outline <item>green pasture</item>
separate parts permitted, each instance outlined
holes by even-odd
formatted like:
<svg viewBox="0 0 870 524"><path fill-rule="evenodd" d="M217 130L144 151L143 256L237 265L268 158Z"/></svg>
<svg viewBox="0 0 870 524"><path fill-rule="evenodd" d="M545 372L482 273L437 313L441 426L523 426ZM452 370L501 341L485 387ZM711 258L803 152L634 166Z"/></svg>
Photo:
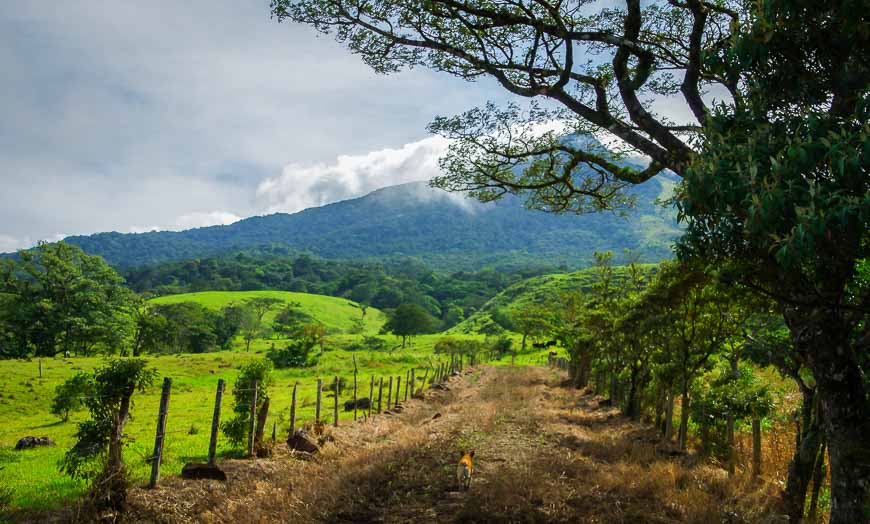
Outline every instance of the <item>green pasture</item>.
<svg viewBox="0 0 870 524"><path fill-rule="evenodd" d="M13 489L13 508L40 508L55 507L80 495L85 487L59 471L58 462L73 443L76 424L87 417L86 412L73 413L68 422L62 422L49 411L55 387L76 372L92 370L106 362L102 357L42 359L43 377L39 378L39 361L12 360L0 361L0 418L4 423L0 428L0 483ZM169 410L163 468L163 475L178 475L185 462L205 461L216 386L220 377L228 382L222 407L224 420L231 416L233 386L240 366L253 359L264 358L266 349L272 344L281 345L287 340L257 340L249 353L237 350L201 354L156 356L147 358L161 376L173 379ZM270 397L272 406L268 426L270 433L272 422L277 422L279 439L286 432L292 387L298 383L298 421L303 422L314 419L316 379L322 376L325 388L337 374L352 384L354 355L358 366L358 397L368 397L371 378L404 376L408 369L416 367L418 380L430 366L448 358L433 353L434 344L444 335L415 336L410 347L381 351L351 351L343 349L363 335L334 335L314 367L274 370ZM143 483L151 470L146 458L152 455L160 391L160 378L147 392L134 395L133 418L126 430L125 460L135 482ZM23 451L12 450L18 439L27 435L51 437L57 446ZM546 350L517 355L516 364L535 364L545 359ZM241 453L221 436L218 442L218 454L223 457ZM324 391L324 417L331 421L333 397ZM394 336L383 336L393 349L399 346ZM340 420L352 420L352 414L341 411ZM352 396L348 391L340 399L341 403ZM505 356L501 363L510 365L510 356Z"/></svg>
<svg viewBox="0 0 870 524"><path fill-rule="evenodd" d="M217 310L234 303L240 303L247 299L258 297L276 298L291 303L298 303L302 310L324 325L330 333L346 333L351 331L357 319L364 319L364 332L369 333L377 333L386 321L385 315L378 309L369 306L364 317L360 305L348 299L329 296L293 292L275 291L245 291L241 292L219 291L209 291L165 296L153 299L151 303L164 304L187 302L197 302L210 309ZM268 325L281 309L276 307L265 316L264 320Z"/></svg>

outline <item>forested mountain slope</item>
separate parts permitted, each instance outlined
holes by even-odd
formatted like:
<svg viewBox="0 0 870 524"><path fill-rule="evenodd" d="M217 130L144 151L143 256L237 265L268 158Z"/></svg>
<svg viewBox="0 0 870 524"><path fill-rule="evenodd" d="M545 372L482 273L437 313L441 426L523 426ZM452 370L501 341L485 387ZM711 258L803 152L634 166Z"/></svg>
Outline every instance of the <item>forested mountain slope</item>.
<svg viewBox="0 0 870 524"><path fill-rule="evenodd" d="M424 181L381 189L365 196L295 213L252 217L226 226L214 226L178 232L153 232L137 234L108 233L68 237L65 241L79 246L89 253L101 255L113 266L123 268L147 266L162 262L220 255L251 248L277 245L331 259L372 259L407 256L417 257L436 269L448 271L477 269L483 267L514 267L536 263L561 264L577 267L588 265L593 251L634 249L641 253L643 261L655 261L670 257L670 244L679 232L674 213L655 204L656 199L670 195L676 181L667 175L661 175L631 190L637 199L637 207L623 216L613 213L600 213L581 216L549 214L526 209L518 198L508 197L498 202L485 204L428 187Z"/></svg>

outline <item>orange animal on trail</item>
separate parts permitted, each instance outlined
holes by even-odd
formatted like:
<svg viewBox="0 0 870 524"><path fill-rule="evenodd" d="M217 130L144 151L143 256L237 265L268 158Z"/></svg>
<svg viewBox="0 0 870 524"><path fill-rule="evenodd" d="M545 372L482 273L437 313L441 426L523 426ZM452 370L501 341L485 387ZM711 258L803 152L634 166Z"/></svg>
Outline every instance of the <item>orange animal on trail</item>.
<svg viewBox="0 0 870 524"><path fill-rule="evenodd" d="M457 478L460 488L464 490L469 490L474 468L473 459L475 452L472 450L468 452L462 451L460 460L457 469Z"/></svg>

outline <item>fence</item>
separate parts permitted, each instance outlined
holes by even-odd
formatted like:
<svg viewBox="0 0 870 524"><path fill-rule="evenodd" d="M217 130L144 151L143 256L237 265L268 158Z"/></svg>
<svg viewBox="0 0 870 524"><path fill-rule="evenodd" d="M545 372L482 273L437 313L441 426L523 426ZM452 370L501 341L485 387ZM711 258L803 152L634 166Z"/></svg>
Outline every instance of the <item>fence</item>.
<svg viewBox="0 0 870 524"><path fill-rule="evenodd" d="M353 364L353 383L348 392L352 395L345 406L345 411L353 410L353 422L371 420L374 415L388 412L410 398L423 398L424 389L438 387L455 373L461 373L464 368L480 363L477 355L450 354L449 359L430 362L427 368L410 368L397 375L375 377L371 375L369 382L369 393L367 406L360 408L358 371L354 357ZM166 430L172 384L171 378L164 378L157 418L153 453L149 458L151 465L150 487L154 488L159 484L163 451L172 432ZM255 445L262 439L269 409L268 398L261 404L259 413L257 409L258 383L253 381L248 390L251 394L247 432L246 452L248 457L256 457ZM220 431L221 408L226 385L222 378L217 383L207 457L208 465L215 466L217 442ZM333 391L331 424L335 427L339 426L341 397L347 388L343 387L341 379L336 374L331 381ZM324 404L323 392L324 382L322 378L316 378L314 424L325 424L330 421L324 419L325 410L330 408ZM293 384L289 409L288 435L294 434L301 422L298 411L297 391L301 386L298 381ZM276 438L277 423L273 422L272 439ZM377 394L377 404L375 407L375 394Z"/></svg>
<svg viewBox="0 0 870 524"><path fill-rule="evenodd" d="M751 472L753 479L761 476L762 449L761 420L754 416L751 420L751 433L752 445ZM671 441L673 434L674 396L670 393L665 401L667 405L657 413L657 419L664 414L664 424L657 424L661 429L661 437L666 441ZM734 419L730 417L727 422L728 457L726 467L730 476L734 474L736 462ZM570 370L570 360L562 357L557 357L556 353L550 352L547 357L548 366L566 371ZM599 377L598 382L604 382Z"/></svg>

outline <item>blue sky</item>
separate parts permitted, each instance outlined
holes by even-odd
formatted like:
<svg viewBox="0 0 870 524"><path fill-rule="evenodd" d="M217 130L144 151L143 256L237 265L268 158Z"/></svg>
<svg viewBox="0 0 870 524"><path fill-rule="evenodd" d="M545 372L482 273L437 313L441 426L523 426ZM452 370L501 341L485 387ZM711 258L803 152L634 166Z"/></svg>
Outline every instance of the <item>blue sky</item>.
<svg viewBox="0 0 870 524"><path fill-rule="evenodd" d="M68 235L116 230L124 232L184 228L228 222L248 215L295 210L361 194L382 186L432 176L443 141L426 135L425 126L435 114L450 115L504 95L491 83L468 83L421 69L387 77L378 75L328 37L316 36L308 27L278 23L269 18L268 1L244 2L226 0L123 2L84 0L73 2L5 2L0 11L0 66L4 72L0 92L0 253Z"/></svg>

